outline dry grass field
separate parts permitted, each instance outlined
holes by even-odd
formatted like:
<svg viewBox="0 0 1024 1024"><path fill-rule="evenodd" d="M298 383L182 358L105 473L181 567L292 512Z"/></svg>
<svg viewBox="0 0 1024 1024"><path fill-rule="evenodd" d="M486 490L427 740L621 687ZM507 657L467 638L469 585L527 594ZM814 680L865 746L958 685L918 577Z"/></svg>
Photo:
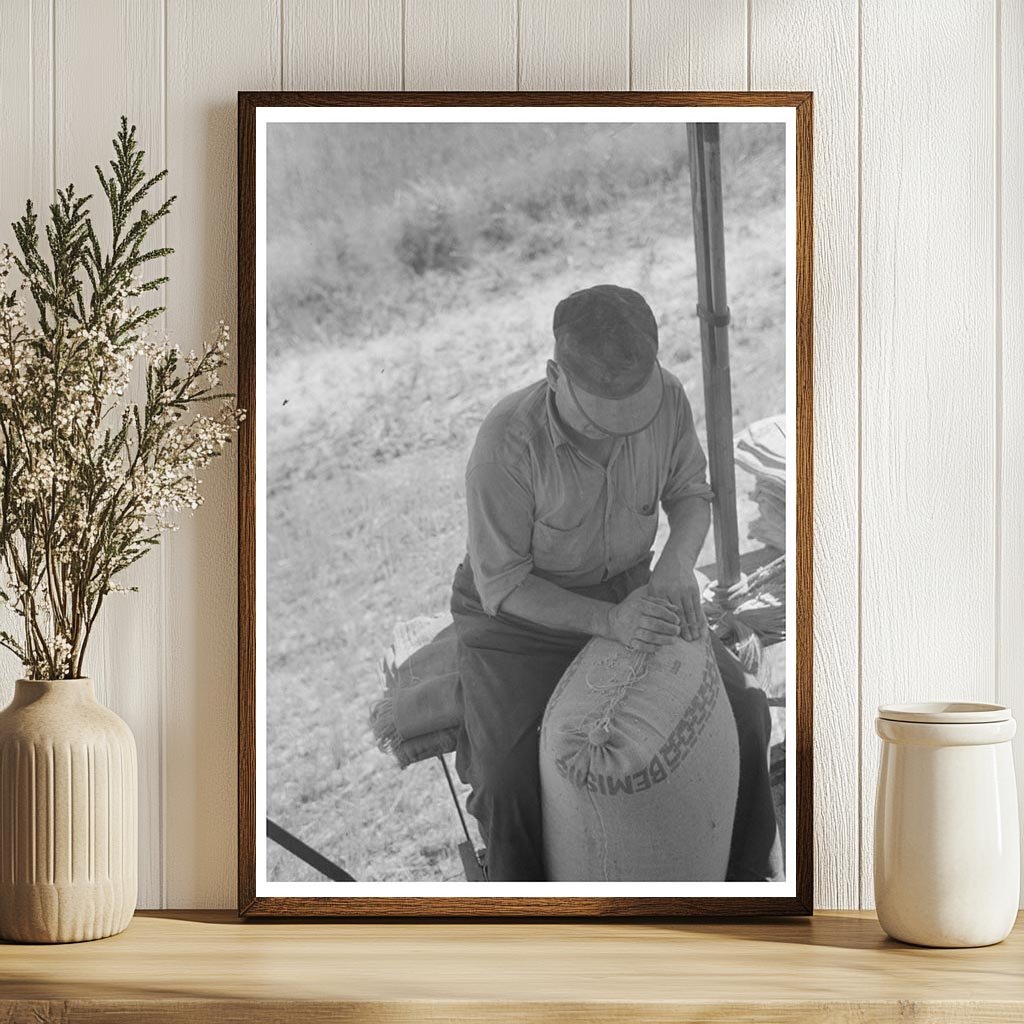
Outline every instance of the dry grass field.
<svg viewBox="0 0 1024 1024"><path fill-rule="evenodd" d="M268 814L362 880L458 880L458 822L436 761L401 770L374 746L366 716L381 687L377 666L397 621L446 609L452 575L465 549L462 472L478 423L498 397L540 377L551 346L550 315L557 300L576 288L607 281L636 288L647 297L659 320L662 360L686 385L701 432L704 419L685 127L651 125L274 126L269 133L268 568ZM781 125L722 125L735 427L739 429L784 407L784 151ZM316 872L270 844L268 878L319 881Z"/></svg>

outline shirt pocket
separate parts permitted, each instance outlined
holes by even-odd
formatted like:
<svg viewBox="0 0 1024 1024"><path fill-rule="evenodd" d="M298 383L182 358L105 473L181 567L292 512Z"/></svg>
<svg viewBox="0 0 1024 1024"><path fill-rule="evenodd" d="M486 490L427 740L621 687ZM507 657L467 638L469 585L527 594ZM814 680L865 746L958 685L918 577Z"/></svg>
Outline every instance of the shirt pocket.
<svg viewBox="0 0 1024 1024"><path fill-rule="evenodd" d="M654 474L650 474L643 485L618 489L616 506L613 513L613 528L609 539L610 559L614 566L631 565L645 555L652 547L656 536L659 519L659 504L658 481Z"/></svg>
<svg viewBox="0 0 1024 1024"><path fill-rule="evenodd" d="M658 514L660 497L659 484L657 477L652 474L646 478L634 479L631 486L625 486L619 485L616 489L617 504L634 517L643 520L652 516L656 518Z"/></svg>
<svg viewBox="0 0 1024 1024"><path fill-rule="evenodd" d="M624 453L623 461L615 475L614 491L617 502L635 516L643 520L651 516L657 517L662 486L662 475L656 450L649 444L642 445L638 443Z"/></svg>
<svg viewBox="0 0 1024 1024"><path fill-rule="evenodd" d="M614 564L632 565L646 554L652 547L656 536L659 519L658 505L655 501L652 506L653 511L646 513L637 512L628 507L622 509L618 517L618 528L615 532L611 546L611 558Z"/></svg>
<svg viewBox="0 0 1024 1024"><path fill-rule="evenodd" d="M632 493L621 496L622 503L632 516L642 520L652 516L657 518L659 507L659 498L656 492L649 496L639 493Z"/></svg>
<svg viewBox="0 0 1024 1024"><path fill-rule="evenodd" d="M564 573L585 570L585 561L591 541L591 534L586 517L577 525L568 527L554 526L539 520L534 520L532 538L532 554L534 566L543 571Z"/></svg>

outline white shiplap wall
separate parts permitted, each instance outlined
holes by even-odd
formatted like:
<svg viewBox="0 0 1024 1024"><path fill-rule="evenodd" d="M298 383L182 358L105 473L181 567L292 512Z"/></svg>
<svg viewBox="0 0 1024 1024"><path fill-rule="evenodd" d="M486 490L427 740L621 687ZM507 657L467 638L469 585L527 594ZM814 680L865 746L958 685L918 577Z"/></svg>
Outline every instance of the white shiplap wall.
<svg viewBox="0 0 1024 1024"><path fill-rule="evenodd" d="M816 887L820 907L871 905L871 824L877 753L872 721L878 702L946 694L1024 704L1024 231L1024 5L1018 0L841 0L0 0L0 225L13 220L27 195L44 204L56 183L87 182L122 110L137 124L154 166L167 164L179 202L164 229L171 256L165 329L185 345L235 314L235 92L240 89L809 89L815 91ZM233 452L205 475L206 506L132 575L142 593L109 604L92 666L104 699L130 722L138 739L141 771L141 906L233 907L235 896L235 465ZM0 698L6 698L18 666L0 663Z"/></svg>

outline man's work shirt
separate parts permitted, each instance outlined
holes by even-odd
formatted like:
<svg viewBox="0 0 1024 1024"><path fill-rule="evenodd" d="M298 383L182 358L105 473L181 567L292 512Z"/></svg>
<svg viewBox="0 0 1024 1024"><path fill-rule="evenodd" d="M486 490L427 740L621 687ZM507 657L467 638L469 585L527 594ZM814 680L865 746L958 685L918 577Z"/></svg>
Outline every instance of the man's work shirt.
<svg viewBox="0 0 1024 1024"><path fill-rule="evenodd" d="M682 500L696 495L710 501L714 497L706 479L706 460L697 436L690 407L679 379L663 369L665 397L655 422L639 433L616 440L606 467L582 453L564 430L556 410L554 396L545 379L509 395L495 406L481 425L467 468L468 548L475 584L485 611L493 616L509 593L531 573L564 587L581 587L599 583L639 563L649 552L656 536L659 500L667 514Z"/></svg>

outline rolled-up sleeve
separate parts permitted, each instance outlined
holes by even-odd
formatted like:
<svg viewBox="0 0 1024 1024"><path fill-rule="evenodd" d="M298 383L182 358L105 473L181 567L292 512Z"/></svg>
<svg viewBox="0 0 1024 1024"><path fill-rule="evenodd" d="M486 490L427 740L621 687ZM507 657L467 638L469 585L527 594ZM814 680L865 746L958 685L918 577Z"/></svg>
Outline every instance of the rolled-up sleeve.
<svg viewBox="0 0 1024 1024"><path fill-rule="evenodd" d="M466 477L466 490L468 521L468 545L474 580L485 613L495 615L504 599L533 571L532 532L534 501L529 485L506 466L493 462L483 462L470 467Z"/></svg>
<svg viewBox="0 0 1024 1024"><path fill-rule="evenodd" d="M674 441L669 462L669 473L661 497L662 506L668 515L681 500L693 497L700 497L710 502L715 496L707 481L707 461L697 434L689 401L684 394L680 393Z"/></svg>

